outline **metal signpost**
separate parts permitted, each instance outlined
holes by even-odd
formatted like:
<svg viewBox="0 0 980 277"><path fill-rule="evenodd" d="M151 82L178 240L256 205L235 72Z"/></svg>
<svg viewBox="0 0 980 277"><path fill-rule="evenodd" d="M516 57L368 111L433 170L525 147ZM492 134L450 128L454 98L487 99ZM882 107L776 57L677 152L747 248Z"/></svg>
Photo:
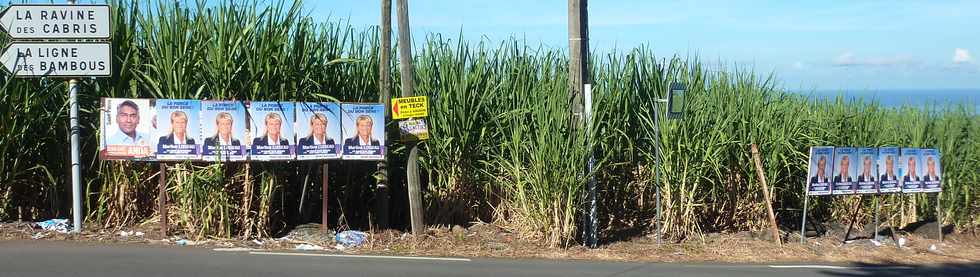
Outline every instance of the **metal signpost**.
<svg viewBox="0 0 980 277"><path fill-rule="evenodd" d="M662 150L660 140L660 121L659 110L655 108L654 116L655 132L655 158L656 164L654 180L656 189L655 195L656 199L656 220L657 238L658 244L662 244L662 219L661 190L659 185L660 165L661 165L660 154ZM670 84L668 91L667 99L657 99L657 102L662 103L667 102L667 107L666 116L670 119L679 119L683 117L684 103L684 95L687 89L685 84L675 82Z"/></svg>
<svg viewBox="0 0 980 277"><path fill-rule="evenodd" d="M109 5L75 5L75 0L69 0L68 5L56 4L15 4L7 7L0 15L0 26L14 40L0 56L0 61L15 77L28 78L63 77L75 77L69 80L69 92L73 207L73 232L80 233L82 224L79 143L78 103L77 98L79 81L76 77L108 77L112 75L111 61L111 49L109 41L111 30L111 14ZM32 40L27 42L21 40Z"/></svg>

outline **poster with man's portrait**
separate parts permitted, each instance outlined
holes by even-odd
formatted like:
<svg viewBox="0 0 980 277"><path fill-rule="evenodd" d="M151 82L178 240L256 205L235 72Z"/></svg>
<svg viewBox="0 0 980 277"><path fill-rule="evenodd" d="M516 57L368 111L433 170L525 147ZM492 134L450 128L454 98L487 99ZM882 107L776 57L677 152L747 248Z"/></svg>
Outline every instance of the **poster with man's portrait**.
<svg viewBox="0 0 980 277"><path fill-rule="evenodd" d="M246 111L243 103L239 101L201 101L201 121L203 142L202 151L202 159L210 161L240 161L245 160L247 154L246 145L243 141L246 137Z"/></svg>
<svg viewBox="0 0 980 277"><path fill-rule="evenodd" d="M154 99L106 98L102 98L100 122L101 127L100 138L100 158L107 160L150 160L154 159L155 142L152 137L156 130L154 120Z"/></svg>
<svg viewBox="0 0 980 277"><path fill-rule="evenodd" d="M878 193L878 171L877 160L878 148L859 148L857 155L857 187L856 192L860 194L874 194Z"/></svg>
<svg viewBox="0 0 980 277"><path fill-rule="evenodd" d="M834 147L820 146L815 147L811 147L809 159L807 185L807 195L828 195L832 193L832 181L831 177L834 158Z"/></svg>
<svg viewBox="0 0 980 277"><path fill-rule="evenodd" d="M898 164L899 165L900 181L903 193L913 193L922 192L923 188L922 179L922 171L923 166L920 159L921 153L921 149L913 148L901 148L901 157Z"/></svg>
<svg viewBox="0 0 980 277"><path fill-rule="evenodd" d="M343 132L343 147L342 158L346 160L380 160L384 158L385 148L385 135L384 131L385 107L383 104L365 104L343 103L341 117Z"/></svg>
<svg viewBox="0 0 980 277"><path fill-rule="evenodd" d="M938 149L922 149L920 159L925 166L922 178L923 186L922 192L938 192L942 191L942 172L940 160L940 153Z"/></svg>
<svg viewBox="0 0 980 277"><path fill-rule="evenodd" d="M898 180L903 176L899 174L898 167L899 159L901 158L899 148L895 147L880 147L878 150L877 162L879 170L879 193L894 193L901 192L901 187Z"/></svg>
<svg viewBox="0 0 980 277"><path fill-rule="evenodd" d="M258 160L262 161L275 160L290 160L295 157L296 141L293 130L293 124L295 121L294 102L277 102L273 101L263 102L254 101L256 102L250 102L248 107L251 129L250 151L249 156L251 160Z"/></svg>
<svg viewBox="0 0 980 277"><path fill-rule="evenodd" d="M334 159L340 158L343 137L340 116L341 112L341 108L339 104L331 102L298 102L296 105L297 116L296 123L296 135L298 140L297 147L297 160Z"/></svg>
<svg viewBox="0 0 980 277"><path fill-rule="evenodd" d="M187 100L157 99L156 104L157 131L153 138L156 142L156 156L158 160L194 160L200 158L202 139L200 135L200 116L201 102L197 100Z"/></svg>
<svg viewBox="0 0 980 277"><path fill-rule="evenodd" d="M837 195L842 194L854 194L856 190L857 152L856 148L846 147L835 148L835 162L833 167L834 171L833 182L833 194Z"/></svg>

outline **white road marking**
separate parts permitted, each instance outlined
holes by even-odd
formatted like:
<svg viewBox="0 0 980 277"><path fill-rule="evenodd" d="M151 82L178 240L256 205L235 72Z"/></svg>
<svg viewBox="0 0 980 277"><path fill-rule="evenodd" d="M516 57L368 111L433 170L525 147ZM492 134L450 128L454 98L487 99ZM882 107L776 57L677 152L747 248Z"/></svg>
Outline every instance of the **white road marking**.
<svg viewBox="0 0 980 277"><path fill-rule="evenodd" d="M236 248L214 248L213 251L224 252L243 252L256 250L252 248L234 247Z"/></svg>
<svg viewBox="0 0 980 277"><path fill-rule="evenodd" d="M277 252L267 252L253 251L248 254L259 255L293 256L331 257L346 258L358 258L381 259L390 259L413 260L451 261L469 262L473 260L464 258L454 258L432 257L399 256L386 256L364 255L347 255L329 254L307 253Z"/></svg>
<svg viewBox="0 0 980 277"><path fill-rule="evenodd" d="M774 268L803 268L824 269L853 269L850 267L839 266L821 265L770 265L767 267Z"/></svg>

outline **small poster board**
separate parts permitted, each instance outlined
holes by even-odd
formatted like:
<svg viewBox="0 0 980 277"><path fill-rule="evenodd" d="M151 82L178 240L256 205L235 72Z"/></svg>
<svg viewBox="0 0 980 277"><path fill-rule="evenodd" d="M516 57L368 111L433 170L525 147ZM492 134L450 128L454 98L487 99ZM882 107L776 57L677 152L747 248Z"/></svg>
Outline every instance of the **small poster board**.
<svg viewBox="0 0 980 277"><path fill-rule="evenodd" d="M858 166L857 173L857 183L856 192L859 194L875 194L879 192L878 177L878 171L877 160L878 148L859 148L858 150L856 162Z"/></svg>
<svg viewBox="0 0 980 277"><path fill-rule="evenodd" d="M200 135L200 112L201 104L199 100L189 100L159 99L156 102L157 112L157 132L155 136L157 142L156 151L156 159L161 160L195 160L200 158L202 139Z"/></svg>
<svg viewBox="0 0 980 277"><path fill-rule="evenodd" d="M248 103L248 113L250 120L250 127L253 137L249 144L249 156L251 160L265 161L276 160L291 160L295 158L296 148L293 127L295 121L294 102L284 102L270 101L260 102Z"/></svg>
<svg viewBox="0 0 980 277"><path fill-rule="evenodd" d="M298 138L297 155L297 160L337 159L341 157L341 153L342 131L340 117L341 112L339 104L331 102L298 102L296 105L297 116L296 127L296 133Z"/></svg>
<svg viewBox="0 0 980 277"><path fill-rule="evenodd" d="M107 160L153 160L155 152L155 142L151 135L155 133L155 127L153 123L155 115L154 99L110 98L101 98L101 132L100 158Z"/></svg>
<svg viewBox="0 0 980 277"><path fill-rule="evenodd" d="M204 136L204 144L202 148L202 159L210 161L241 161L245 160L247 155L246 146L242 141L246 136L246 112L244 103L237 101L202 101L201 123L202 127L202 136Z"/></svg>
<svg viewBox="0 0 980 277"><path fill-rule="evenodd" d="M922 149L920 160L924 163L925 169L923 173L924 174L922 178L923 186L922 192L938 192L942 191L942 169L940 161L940 153L938 149Z"/></svg>
<svg viewBox="0 0 980 277"><path fill-rule="evenodd" d="M835 161L834 166L833 188L832 190L834 195L843 194L855 194L857 185L856 179L857 163L857 151L855 148L847 147L836 147L834 157Z"/></svg>
<svg viewBox="0 0 980 277"><path fill-rule="evenodd" d="M832 193L831 167L833 166L834 154L834 147L820 146L810 148L810 153L808 169L807 195L828 195Z"/></svg>
<svg viewBox="0 0 980 277"><path fill-rule="evenodd" d="M344 137L342 157L345 160L380 160L384 159L385 149L384 121L385 117L385 108L384 104L350 103L343 103L341 109L341 117Z"/></svg>
<svg viewBox="0 0 980 277"><path fill-rule="evenodd" d="M901 148L901 158L899 161L899 172L902 176L901 183L903 193L917 193L923 191L922 174L921 149L913 148Z"/></svg>
<svg viewBox="0 0 980 277"><path fill-rule="evenodd" d="M880 172L879 181L879 193L894 193L901 192L901 187L899 181L901 175L899 173L897 169L897 164L900 157L899 147L880 147L878 150L878 167Z"/></svg>

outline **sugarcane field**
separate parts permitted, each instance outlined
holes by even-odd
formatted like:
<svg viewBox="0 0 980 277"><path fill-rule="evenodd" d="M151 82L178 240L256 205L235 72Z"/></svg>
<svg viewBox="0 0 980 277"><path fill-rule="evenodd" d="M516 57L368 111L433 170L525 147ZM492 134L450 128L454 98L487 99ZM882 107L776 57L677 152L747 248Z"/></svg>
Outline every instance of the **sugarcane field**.
<svg viewBox="0 0 980 277"><path fill-rule="evenodd" d="M0 70L0 276L186 276L297 276L310 274L380 276L973 276L980 270L980 64L970 51L980 51L980 2L859 1L793 2L771 1L477 1L126 0L54 1L0 3L4 70Z"/></svg>

